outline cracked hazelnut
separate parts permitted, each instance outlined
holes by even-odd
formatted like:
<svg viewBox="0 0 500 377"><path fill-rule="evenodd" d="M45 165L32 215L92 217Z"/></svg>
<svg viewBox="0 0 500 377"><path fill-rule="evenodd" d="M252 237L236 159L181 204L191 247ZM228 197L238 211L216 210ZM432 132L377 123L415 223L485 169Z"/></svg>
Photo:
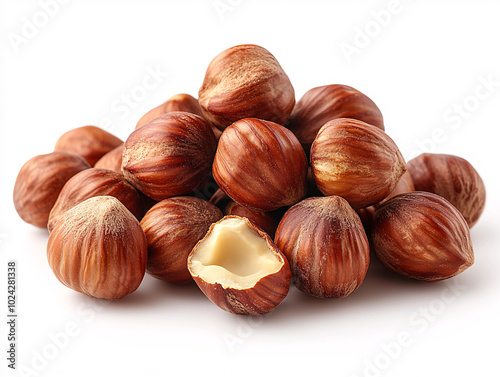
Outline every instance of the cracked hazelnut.
<svg viewBox="0 0 500 377"><path fill-rule="evenodd" d="M269 312L278 306L288 293L291 273L288 262L267 234L255 227L248 219L235 216L227 216L218 222L212 225L204 238L198 242L188 257L188 268L196 283L207 297L215 304L225 311L236 314L259 315Z"/></svg>

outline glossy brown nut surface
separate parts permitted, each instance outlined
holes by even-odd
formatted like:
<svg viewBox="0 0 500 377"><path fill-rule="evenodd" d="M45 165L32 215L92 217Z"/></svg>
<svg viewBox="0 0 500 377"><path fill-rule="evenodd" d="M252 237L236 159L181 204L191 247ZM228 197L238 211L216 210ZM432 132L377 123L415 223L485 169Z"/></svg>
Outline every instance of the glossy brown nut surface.
<svg viewBox="0 0 500 377"><path fill-rule="evenodd" d="M367 272L369 261L369 244L361 222L357 214L342 197L335 196L305 199L288 210L283 217L277 230L275 240L278 247L286 256L290 264L292 272L292 280L298 289L310 295L321 298L339 298L347 296L360 286Z"/></svg>
<svg viewBox="0 0 500 377"><path fill-rule="evenodd" d="M62 189L49 215L48 228L51 231L64 213L78 204L92 197L101 196L112 196L118 199L139 221L142 216L143 208L141 198L135 188L126 181L122 174L114 172L109 170L96 168L89 168L75 175L69 179Z"/></svg>
<svg viewBox="0 0 500 377"><path fill-rule="evenodd" d="M326 123L318 133L311 147L311 166L317 186L324 195L337 195L346 199L353 208L358 209L377 203L387 197L395 187L401 177L406 170L405 162L398 148L392 139L383 131L376 127L355 119L339 118Z"/></svg>
<svg viewBox="0 0 500 377"><path fill-rule="evenodd" d="M18 174L14 187L13 198L15 208L20 217L26 222L35 226L43 228L47 227L50 212L55 203L60 192L67 181L76 174L91 167L83 158L74 154L63 152L53 152L51 153L34 157L25 163Z"/></svg>
<svg viewBox="0 0 500 377"><path fill-rule="evenodd" d="M100 196L88 199L67 211L56 225L50 235L47 246L47 254L49 265L59 281L68 287L76 291L93 297L114 300L119 299L137 289L144 278L147 259L147 245L146 238L136 218L116 198L107 196Z"/></svg>
<svg viewBox="0 0 500 377"><path fill-rule="evenodd" d="M274 56L267 50L259 46L248 44L235 46L225 50L214 58L209 65L202 85L199 91L199 102L206 118L221 130L223 130L232 123L244 118L257 118L271 121L281 124L285 122L292 110L295 103L295 93L288 77Z"/></svg>
<svg viewBox="0 0 500 377"><path fill-rule="evenodd" d="M298 139L302 144L307 155L309 156L311 145L321 127L329 121L339 118L350 118L359 120L375 126L384 130L384 126L383 117L377 105L368 97L359 91L349 86L345 85L334 84L313 88L306 92L296 104L285 126L294 132Z"/></svg>
<svg viewBox="0 0 500 377"><path fill-rule="evenodd" d="M306 190L307 161L302 147L291 131L275 123L252 118L248 118L236 122L226 129L220 138L213 166L213 175L219 187L236 202L244 206L263 211L270 211L295 204L305 196Z"/></svg>
<svg viewBox="0 0 500 377"><path fill-rule="evenodd" d="M123 141L105 130L95 126L83 126L68 131L59 137L54 148L54 151L60 151L77 154L82 157L92 166L103 156L115 148L123 144Z"/></svg>
<svg viewBox="0 0 500 377"><path fill-rule="evenodd" d="M193 197L174 197L162 201L153 206L145 215L140 224L144 231L148 242L148 256L147 273L159 279L174 283L186 283L193 280L187 268L187 259L189 254L198 241L203 238L212 224L220 220L223 216L222 212L214 205L201 199Z"/></svg>
<svg viewBox="0 0 500 377"><path fill-rule="evenodd" d="M450 278L462 272L474 263L474 255L468 225L458 210L444 198L429 192L418 191L411 193L401 194L385 202L376 212L374 218L374 224L371 234L372 245L377 256L389 269L401 275L419 280L434 281Z"/></svg>
<svg viewBox="0 0 500 377"><path fill-rule="evenodd" d="M486 191L485 186L479 174L468 161L460 157L452 155L424 153L408 162L407 167L411 175L415 185L416 190L432 192L445 198L453 204L463 215L471 228L479 219L485 207L486 197Z"/></svg>
<svg viewBox="0 0 500 377"><path fill-rule="evenodd" d="M107 153L97 161L94 167L114 171L121 174L122 173L121 168L122 164L123 144L113 149Z"/></svg>
<svg viewBox="0 0 500 377"><path fill-rule="evenodd" d="M211 129L211 125L204 119L194 114L183 112L172 112L162 115L131 133L124 145L122 168L123 173L127 180L138 189L151 198L158 201L175 196L184 195L199 187L208 181L217 144L216 139Z"/></svg>

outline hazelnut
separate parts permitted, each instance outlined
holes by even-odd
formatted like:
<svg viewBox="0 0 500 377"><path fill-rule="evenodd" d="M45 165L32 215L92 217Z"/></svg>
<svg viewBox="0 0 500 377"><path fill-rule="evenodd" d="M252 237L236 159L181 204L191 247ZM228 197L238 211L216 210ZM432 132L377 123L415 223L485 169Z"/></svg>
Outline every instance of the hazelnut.
<svg viewBox="0 0 500 377"><path fill-rule="evenodd" d="M215 137L208 122L200 116L184 112L171 112L162 115L131 133L124 145L122 168L123 173L127 180L138 189L151 198L158 201L174 196L184 195L199 187L208 181L217 144Z"/></svg>
<svg viewBox="0 0 500 377"><path fill-rule="evenodd" d="M279 305L288 293L291 273L288 262L267 234L257 228L248 219L235 216L227 216L218 222L212 225L203 239L198 242L188 257L188 268L195 281L202 291L211 301L222 309L235 314L259 315L269 312Z"/></svg>
<svg viewBox="0 0 500 377"><path fill-rule="evenodd" d="M235 202L219 188L214 194L210 200L214 204L219 207L224 215L233 215L247 218L257 227L258 227L265 232L272 238L274 238L275 232L283 213L281 210L266 212L249 208L241 205Z"/></svg>
<svg viewBox="0 0 500 377"><path fill-rule="evenodd" d="M345 85L334 84L313 88L306 92L296 104L285 126L293 132L301 143L306 153L309 154L312 143L321 127L326 123L331 120L339 118L350 118L359 120L377 127L384 130L384 126L383 117L379 109L371 99L359 91L349 86Z"/></svg>
<svg viewBox="0 0 500 377"><path fill-rule="evenodd" d="M434 281L450 278L460 273L472 265L474 260L473 249L468 226L464 218L456 208L443 197L427 192L418 191L411 193L401 194L392 198L379 207L375 213L371 239L374 250L378 258L391 270L401 275L419 280Z"/></svg>
<svg viewBox="0 0 500 377"><path fill-rule="evenodd" d="M121 174L122 173L121 168L122 164L123 144L113 149L107 153L97 161L94 167L114 171Z"/></svg>
<svg viewBox="0 0 500 377"><path fill-rule="evenodd" d="M110 151L124 143L121 140L105 130L95 126L83 126L66 132L57 140L54 151L59 151L73 153L83 157L92 167L103 156Z"/></svg>
<svg viewBox="0 0 500 377"><path fill-rule="evenodd" d="M256 45L239 45L227 49L214 58L209 65L202 85L199 91L199 102L206 118L221 130L238 120L245 118L257 118L283 124L287 119L292 110L295 103L295 94L291 82L274 56L264 48Z"/></svg>
<svg viewBox="0 0 500 377"><path fill-rule="evenodd" d="M408 162L407 167L412 177L416 190L432 192L443 197L449 201L461 212L471 228L479 219L485 207L486 195L485 186L479 174L467 160L453 155L424 153Z"/></svg>
<svg viewBox="0 0 500 377"><path fill-rule="evenodd" d="M398 148L392 139L383 131L376 127L355 119L339 118L328 122L319 131L311 147L311 165L318 188L325 195L337 195L346 199L353 208L358 209L374 204L382 200L390 194L405 171L405 162Z"/></svg>
<svg viewBox="0 0 500 377"><path fill-rule="evenodd" d="M47 227L49 214L61 190L67 181L77 173L91 167L83 158L74 154L63 152L53 152L48 154L36 156L31 159L23 165L19 172L14 186L13 199L16 211L24 221L35 226L43 228Z"/></svg>
<svg viewBox="0 0 500 377"><path fill-rule="evenodd" d="M145 215L140 224L146 235L148 246L148 256L147 273L159 279L174 283L186 283L193 280L187 268L187 257L198 241L204 237L212 223L216 222L223 217L222 212L214 205L201 199L193 197L174 197L162 201L153 206Z"/></svg>
<svg viewBox="0 0 500 377"><path fill-rule="evenodd" d="M108 196L98 196L86 200L67 211L56 224L48 239L47 252L49 265L59 281L71 289L93 297L114 300L121 298L137 289L144 277L147 259L147 245L146 238L137 220L118 199Z"/></svg>
<svg viewBox="0 0 500 377"><path fill-rule="evenodd" d="M220 138L213 166L213 176L219 187L236 202L244 206L263 211L272 211L284 206L294 205L306 195L307 160L301 145L291 131L275 123L258 119L248 118L235 122L224 131Z"/></svg>
<svg viewBox="0 0 500 377"><path fill-rule="evenodd" d="M361 222L357 214L342 197L335 196L308 198L291 207L284 215L277 229L275 241L277 246L285 255L289 261L292 273L292 280L298 289L310 295L321 298L337 298L346 297L361 285L367 272L369 261L369 244Z"/></svg>
<svg viewBox="0 0 500 377"><path fill-rule="evenodd" d="M116 198L138 219L142 218L143 211L142 202L138 192L125 179L123 175L109 170L94 168L89 168L75 175L66 182L59 195L49 215L48 228L50 233L55 225L64 213L73 207L89 198L99 196L112 196Z"/></svg>

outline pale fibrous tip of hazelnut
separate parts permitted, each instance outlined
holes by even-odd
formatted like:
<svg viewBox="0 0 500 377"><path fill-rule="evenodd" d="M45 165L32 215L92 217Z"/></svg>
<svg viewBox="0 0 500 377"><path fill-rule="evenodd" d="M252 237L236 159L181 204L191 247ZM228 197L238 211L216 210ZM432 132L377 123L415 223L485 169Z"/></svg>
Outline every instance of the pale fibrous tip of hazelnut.
<svg viewBox="0 0 500 377"><path fill-rule="evenodd" d="M62 223L62 230L67 236L76 237L80 234L88 232L90 229L103 231L106 234L122 234L127 232L127 226L126 221L131 218L136 221L136 219L119 200L111 196L96 196L88 199L69 210L59 219L55 227Z"/></svg>

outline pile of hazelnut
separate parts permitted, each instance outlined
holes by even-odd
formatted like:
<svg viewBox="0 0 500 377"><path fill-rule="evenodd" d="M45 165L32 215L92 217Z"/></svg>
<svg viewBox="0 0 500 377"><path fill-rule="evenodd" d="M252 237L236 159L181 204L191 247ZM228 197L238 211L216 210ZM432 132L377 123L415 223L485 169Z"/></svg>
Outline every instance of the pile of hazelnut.
<svg viewBox="0 0 500 377"><path fill-rule="evenodd" d="M50 268L66 287L93 297L116 300L136 290L147 273L170 283L196 282L205 295L219 307L231 313L257 315L272 311L287 295L291 280L299 290L319 298L341 298L349 295L363 283L369 265L370 253L396 274L424 281L437 281L453 277L473 265L474 257L469 228L476 223L485 206L485 187L478 173L466 160L452 155L424 154L406 163L394 141L385 133L382 113L372 100L354 88L343 85L327 85L309 90L296 104L293 85L274 56L259 45L241 45L227 49L214 58L209 65L197 99L187 94L176 95L144 115L125 142L98 127L86 126L68 131L57 140L53 153L33 157L21 168L14 189L14 205L23 221L49 230L47 253ZM207 184L217 188L210 197L203 197Z"/></svg>

